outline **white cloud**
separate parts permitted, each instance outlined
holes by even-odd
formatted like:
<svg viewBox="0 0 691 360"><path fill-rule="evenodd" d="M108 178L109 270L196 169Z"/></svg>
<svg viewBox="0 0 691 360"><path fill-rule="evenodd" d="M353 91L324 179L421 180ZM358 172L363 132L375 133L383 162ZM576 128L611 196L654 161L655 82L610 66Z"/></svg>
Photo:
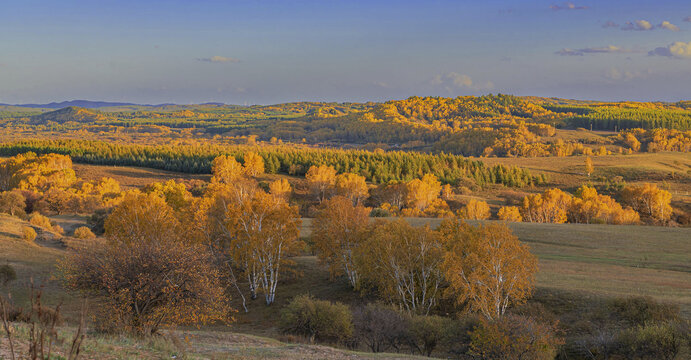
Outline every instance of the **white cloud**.
<svg viewBox="0 0 691 360"><path fill-rule="evenodd" d="M673 31L679 31L679 28L675 25L671 23L668 21L664 21L657 27Z"/></svg>
<svg viewBox="0 0 691 360"><path fill-rule="evenodd" d="M550 8L551 9L555 11L564 10L584 10L589 8L586 6L578 6L571 2L566 2L562 5L551 5Z"/></svg>
<svg viewBox="0 0 691 360"><path fill-rule="evenodd" d="M614 53L628 53L633 52L632 50L624 49L617 46L610 45L603 47L593 47L578 49L574 49L564 48L554 53L563 56L583 56L586 54L591 54Z"/></svg>
<svg viewBox="0 0 691 360"><path fill-rule="evenodd" d="M489 90L494 88L494 84L491 82L487 82L479 84L473 81L471 77L467 75L454 72L449 72L449 73L438 75L431 80L431 85L443 87L446 91L451 92L456 89L467 88L465 89L484 90Z"/></svg>
<svg viewBox="0 0 691 360"><path fill-rule="evenodd" d="M205 58L197 58L198 61L206 62L219 63L237 63L241 60L235 58L220 56L211 56L213 57Z"/></svg>
<svg viewBox="0 0 691 360"><path fill-rule="evenodd" d="M646 31L653 30L654 28L652 24L648 21L646 20L637 20L633 22L627 21L624 26L621 27L622 30L627 31Z"/></svg>
<svg viewBox="0 0 691 360"><path fill-rule="evenodd" d="M691 42L686 43L684 42L675 42L665 47L659 47L647 53L651 56L659 56L670 57L691 59Z"/></svg>

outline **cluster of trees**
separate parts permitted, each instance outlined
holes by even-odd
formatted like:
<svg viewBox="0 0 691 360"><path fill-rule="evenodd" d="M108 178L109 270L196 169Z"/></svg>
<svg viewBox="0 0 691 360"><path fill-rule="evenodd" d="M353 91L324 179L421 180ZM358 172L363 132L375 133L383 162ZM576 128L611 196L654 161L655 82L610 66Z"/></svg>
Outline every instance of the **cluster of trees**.
<svg viewBox="0 0 691 360"><path fill-rule="evenodd" d="M671 201L671 194L667 191L660 189L655 185L646 183L642 185L633 185L623 188L620 193L621 202L628 207L624 208L616 200L606 195L598 194L595 188L585 185L579 188L574 196L556 188L547 190L541 194L528 195L524 198L520 207L502 207L499 212L499 218L503 220L545 223L563 223L568 222L579 223L635 224L640 222L640 217L645 216L656 222L663 223L670 219L672 214Z"/></svg>
<svg viewBox="0 0 691 360"><path fill-rule="evenodd" d="M670 151L683 152L691 152L691 130L682 131L671 129L651 129L647 130L639 128L635 128L619 132L615 137L615 140L627 148L632 152L637 152L641 151L650 152Z"/></svg>
<svg viewBox="0 0 691 360"><path fill-rule="evenodd" d="M190 173L210 173L212 169L212 161L219 155L233 156L240 160L246 152L255 152L263 158L266 172L304 176L311 166L328 165L334 167L338 173L351 173L358 174L375 183L387 183L393 181L409 181L429 173L433 174L443 182L453 184L463 179L469 179L481 186L488 184L501 184L513 187L520 187L541 184L547 180L542 176L535 176L525 169L500 165L490 167L479 161L470 160L459 156L444 154L435 155L409 152L375 152L356 150L338 150L301 148L282 146L267 146L263 147L203 145L153 146L127 145L93 141L67 140L25 140L0 144L0 155L11 156L31 151L40 154L54 153L68 155L75 161L85 163L106 165L139 166Z"/></svg>
<svg viewBox="0 0 691 360"><path fill-rule="evenodd" d="M497 224L471 226L456 218L447 219L435 230L425 227L414 227L404 220L388 221L382 220L370 223L367 218L367 211L360 205L353 205L348 199L336 196L324 202L320 212L313 222L314 231L312 240L320 260L327 264L333 276L344 275L353 288L365 291L374 291L384 300L394 304L408 313L427 314L437 306L445 287L457 299L457 303L482 314L489 319L495 319L502 316L510 304L519 304L527 298L531 291L533 276L537 269L536 258L518 240L505 225Z"/></svg>
<svg viewBox="0 0 691 360"><path fill-rule="evenodd" d="M573 127L591 128L598 130L608 130L613 131L636 128L651 129L662 128L686 131L691 129L691 113L689 109L673 105L657 103L636 103L625 102L621 103L597 103L585 105L542 105L546 109L566 115L565 123Z"/></svg>
<svg viewBox="0 0 691 360"><path fill-rule="evenodd" d="M13 215L22 215L29 212L36 211L55 213L90 213L98 208L112 206L119 201L121 194L119 183L111 178L104 178L98 181L85 181L76 177L70 156L54 154L37 155L28 151L0 162L0 195L2 211Z"/></svg>

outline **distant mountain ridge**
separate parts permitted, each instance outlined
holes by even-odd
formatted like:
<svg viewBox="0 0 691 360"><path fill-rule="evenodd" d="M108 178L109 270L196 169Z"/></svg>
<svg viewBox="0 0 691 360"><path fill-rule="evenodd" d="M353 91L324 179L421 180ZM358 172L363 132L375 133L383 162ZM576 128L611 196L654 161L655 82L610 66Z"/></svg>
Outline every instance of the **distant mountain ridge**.
<svg viewBox="0 0 691 360"><path fill-rule="evenodd" d="M91 109L106 107L131 106L137 106L156 107L178 105L171 103L166 103L153 105L149 104L141 104L121 102L93 101L85 100L70 100L72 101L54 102L43 104L0 104L0 106L13 106L31 108L60 109L68 107L77 107ZM225 105L224 103L212 102L201 104L202 105Z"/></svg>
<svg viewBox="0 0 691 360"><path fill-rule="evenodd" d="M109 116L99 111L80 107L70 106L30 117L33 124L45 124L49 122L62 123L70 122L91 123L109 119Z"/></svg>

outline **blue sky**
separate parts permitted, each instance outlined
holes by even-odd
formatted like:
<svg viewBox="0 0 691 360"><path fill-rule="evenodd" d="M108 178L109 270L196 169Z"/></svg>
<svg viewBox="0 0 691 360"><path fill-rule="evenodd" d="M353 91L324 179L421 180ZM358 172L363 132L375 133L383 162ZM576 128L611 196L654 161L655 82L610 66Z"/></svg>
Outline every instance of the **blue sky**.
<svg viewBox="0 0 691 360"><path fill-rule="evenodd" d="M500 93L585 99L674 101L691 98L691 5L688 0L663 1L616 0L550 1L405 1L341 1L319 0L309 1L113 0L3 0L0 9L0 103L44 102L81 99L151 103L195 103L211 101L239 104L262 104L309 100L320 101L379 101L419 95L452 96Z"/></svg>

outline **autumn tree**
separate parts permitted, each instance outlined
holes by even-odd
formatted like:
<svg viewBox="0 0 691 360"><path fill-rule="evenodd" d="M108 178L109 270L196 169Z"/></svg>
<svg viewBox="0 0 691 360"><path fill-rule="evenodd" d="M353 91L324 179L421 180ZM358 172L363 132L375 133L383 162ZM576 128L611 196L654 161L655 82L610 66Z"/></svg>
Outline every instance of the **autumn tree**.
<svg viewBox="0 0 691 360"><path fill-rule="evenodd" d="M277 202L271 195L259 190L254 190L249 197L237 198L235 194L220 192L216 194L216 202L212 215L220 225L228 243L227 249L237 262L243 266L243 271L248 281L252 298L256 297L258 291L262 290L267 305L273 304L275 298L281 267L291 262L287 258L298 250L301 245L298 239L300 220L297 209L283 202Z"/></svg>
<svg viewBox="0 0 691 360"><path fill-rule="evenodd" d="M336 171L333 167L325 165L318 166L311 166L305 176L305 177L312 192L316 195L320 202L324 201L330 194L335 186L336 176Z"/></svg>
<svg viewBox="0 0 691 360"><path fill-rule="evenodd" d="M498 219L511 222L522 222L522 217L520 213L519 208L515 206L502 206L498 211Z"/></svg>
<svg viewBox="0 0 691 360"><path fill-rule="evenodd" d="M407 194L407 203L409 207L423 210L428 207L431 203L439 197L441 189L441 184L433 174L426 174L420 179L414 179L406 184Z"/></svg>
<svg viewBox="0 0 691 360"><path fill-rule="evenodd" d="M367 209L360 205L354 206L350 199L340 196L336 196L322 203L320 210L313 222L313 230L312 237L319 259L328 265L332 276L344 274L352 287L358 288L360 275L355 264L354 257L364 238L364 231L369 222Z"/></svg>
<svg viewBox="0 0 691 360"><path fill-rule="evenodd" d="M152 193L164 199L167 204L177 211L185 207L192 197L192 194L187 189L184 184L171 179L164 183L155 182L144 187L143 190L146 193Z"/></svg>
<svg viewBox="0 0 691 360"><path fill-rule="evenodd" d="M284 178L282 178L269 183L269 192L276 200L281 201L288 202L292 191L292 188L288 180Z"/></svg>
<svg viewBox="0 0 691 360"><path fill-rule="evenodd" d="M571 204L568 211L568 217L570 222L579 223L596 223L619 224L633 224L638 223L640 219L638 213L629 207L625 209L611 197L604 195L598 194L596 189L587 185L583 185L576 191L576 195L572 200Z"/></svg>
<svg viewBox="0 0 691 360"><path fill-rule="evenodd" d="M395 221L388 221L382 220L372 225L368 232L367 239L358 249L356 259L356 267L361 273L364 286L375 288L381 297L396 304L402 309L409 313L426 314L437 304L442 280L442 275L440 267L442 259L442 249L440 239L437 233L428 227L414 227L404 220L400 219Z"/></svg>
<svg viewBox="0 0 691 360"><path fill-rule="evenodd" d="M543 194L528 195L524 198L520 209L521 215L526 222L549 223L563 223L567 221L567 212L572 200L570 195L557 188L547 189Z"/></svg>
<svg viewBox="0 0 691 360"><path fill-rule="evenodd" d="M354 205L357 205L369 196L369 191L364 177L353 173L345 173L336 176L335 183L336 192L337 194L351 199Z"/></svg>
<svg viewBox="0 0 691 360"><path fill-rule="evenodd" d="M669 219L672 213L671 200L671 193L665 190L658 188L656 184L645 183L641 185L630 185L621 190L621 196L623 203L629 205L635 210L644 215L648 216L657 221L663 222Z"/></svg>
<svg viewBox="0 0 691 360"><path fill-rule="evenodd" d="M12 216L25 216L26 198L18 191L14 190L12 191L7 191L0 193L0 213L4 213L8 214Z"/></svg>
<svg viewBox="0 0 691 360"><path fill-rule="evenodd" d="M490 218L490 209L488 204L484 201L479 200L471 199L464 207L460 209L458 214L460 218L471 220L484 220Z"/></svg>
<svg viewBox="0 0 691 360"><path fill-rule="evenodd" d="M594 170L594 166L592 160L593 159L589 156L586 156L585 161L585 171L587 174L589 178L591 174Z"/></svg>
<svg viewBox="0 0 691 360"><path fill-rule="evenodd" d="M246 175L251 177L255 177L264 173L265 169L264 159L259 155L253 152L249 152L244 155L243 162L244 160L243 170Z"/></svg>
<svg viewBox="0 0 691 360"><path fill-rule="evenodd" d="M456 294L458 304L468 304L468 309L480 313L489 319L496 319L502 316L509 306L523 303L531 293L537 268L537 259L530 252L527 246L521 243L505 224L489 224L473 227L458 219L446 219L440 226L438 230L445 246L443 272L451 290Z"/></svg>
<svg viewBox="0 0 691 360"><path fill-rule="evenodd" d="M180 324L196 324L230 320L230 310L218 270L214 266L210 255L202 245L195 244L186 239L172 210L163 199L153 194L144 194L135 192L127 195L123 201L108 218L106 224L106 240L93 240L86 246L76 246L60 264L65 283L69 288L104 297L106 308L100 318L101 325L117 331L124 330L140 335L156 334L162 327Z"/></svg>
<svg viewBox="0 0 691 360"><path fill-rule="evenodd" d="M221 155L213 159L212 166L212 182L229 184L243 176L244 171L242 165L233 156Z"/></svg>

